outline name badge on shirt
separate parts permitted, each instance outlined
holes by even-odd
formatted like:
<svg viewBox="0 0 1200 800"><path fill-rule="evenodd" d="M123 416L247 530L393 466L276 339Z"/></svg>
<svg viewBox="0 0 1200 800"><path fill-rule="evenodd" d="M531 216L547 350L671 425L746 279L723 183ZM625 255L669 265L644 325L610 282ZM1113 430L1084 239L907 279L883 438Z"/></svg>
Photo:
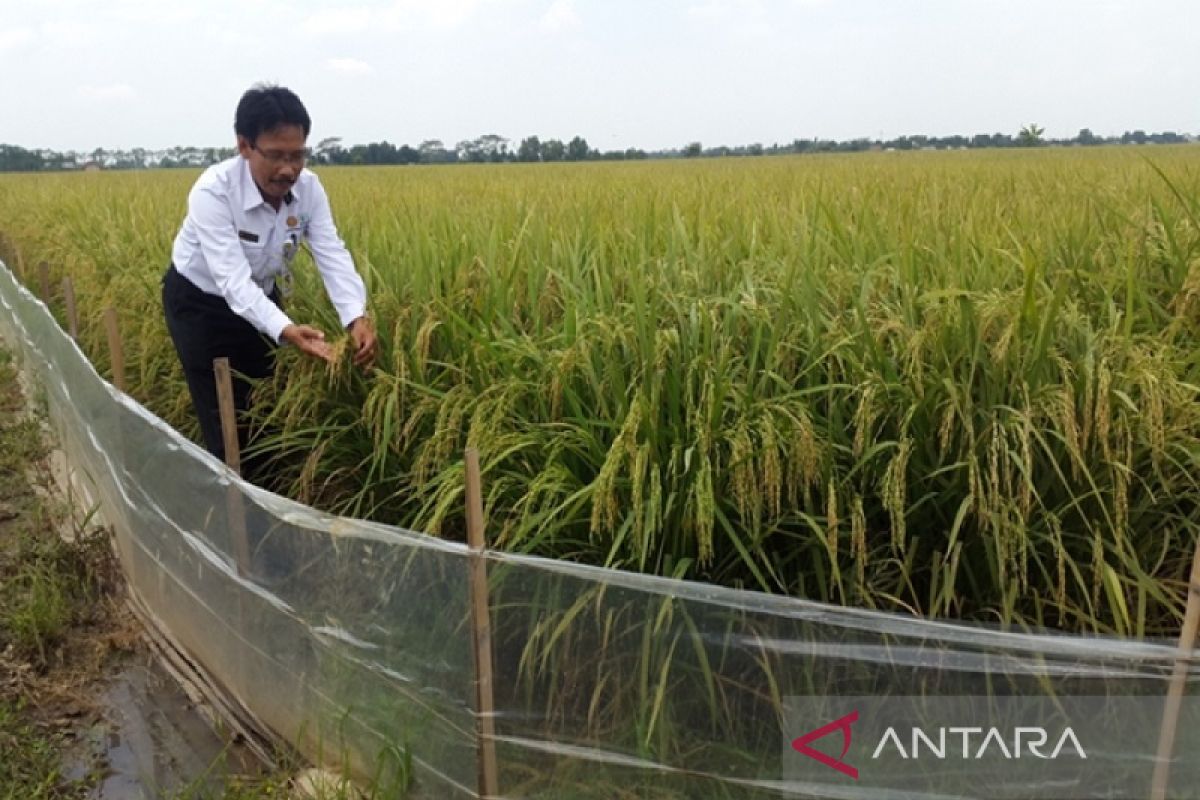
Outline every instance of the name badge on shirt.
<svg viewBox="0 0 1200 800"><path fill-rule="evenodd" d="M257 243L259 240L259 235L255 233L238 229L237 233L240 240L253 243Z"/></svg>

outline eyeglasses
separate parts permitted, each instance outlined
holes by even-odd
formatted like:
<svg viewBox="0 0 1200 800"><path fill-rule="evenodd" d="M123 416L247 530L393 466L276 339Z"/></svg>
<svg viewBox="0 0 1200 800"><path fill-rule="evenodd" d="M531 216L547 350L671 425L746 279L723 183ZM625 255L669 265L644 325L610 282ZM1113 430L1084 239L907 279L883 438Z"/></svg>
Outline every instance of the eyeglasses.
<svg viewBox="0 0 1200 800"><path fill-rule="evenodd" d="M275 150L263 150L258 148L256 144L250 147L257 152L268 162L274 165L292 164L302 167L311 156L311 151L308 147L302 150L289 153Z"/></svg>

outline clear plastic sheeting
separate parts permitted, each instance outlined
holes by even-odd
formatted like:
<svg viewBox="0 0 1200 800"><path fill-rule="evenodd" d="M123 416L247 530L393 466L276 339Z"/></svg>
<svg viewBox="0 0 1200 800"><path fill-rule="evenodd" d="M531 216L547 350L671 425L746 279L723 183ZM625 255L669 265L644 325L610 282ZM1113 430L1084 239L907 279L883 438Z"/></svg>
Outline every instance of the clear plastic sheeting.
<svg viewBox="0 0 1200 800"><path fill-rule="evenodd" d="M103 380L43 306L4 268L0 270L0 330L45 392L52 424L71 464L93 485L132 588L197 662L266 724L316 761L347 763L364 780L382 787L410 768L416 797L476 797L478 767L469 584L470 554L465 547L401 529L327 515L247 485L209 455ZM788 742L804 730L784 730L784 698L865 695L1163 695L1177 655L1172 644L1020 633L927 621L533 558L487 554L499 793L505 798L752 798L861 796L833 770L806 782L785 780ZM1156 740L1130 741L1127 758L1153 758Z"/></svg>

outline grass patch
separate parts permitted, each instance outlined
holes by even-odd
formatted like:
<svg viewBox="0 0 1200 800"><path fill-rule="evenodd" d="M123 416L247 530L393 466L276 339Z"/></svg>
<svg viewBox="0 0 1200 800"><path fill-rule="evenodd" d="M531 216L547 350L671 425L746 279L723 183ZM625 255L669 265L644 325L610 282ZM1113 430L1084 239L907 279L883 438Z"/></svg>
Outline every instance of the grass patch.
<svg viewBox="0 0 1200 800"><path fill-rule="evenodd" d="M85 796L86 784L65 782L60 770L61 738L49 735L27 722L21 708L0 700L0 759L0 799L5 800L36 800L81 797Z"/></svg>
<svg viewBox="0 0 1200 800"><path fill-rule="evenodd" d="M51 667L55 654L71 627L94 621L114 569L105 530L79 531L72 542L59 537L56 526L57 516L49 501L36 493L31 483L33 471L48 454L38 420L23 413L23 401L11 355L0 351L0 459L0 577L0 650L7 650L12 657L32 663L41 670Z"/></svg>
<svg viewBox="0 0 1200 800"><path fill-rule="evenodd" d="M11 354L0 350L0 754L0 800L85 797L92 777L70 780L62 772L62 752L67 744L64 728L46 722L48 698L31 687L51 685L55 679L47 674L65 666L65 645L72 627L89 623L104 612L101 601L110 561L103 532L78 537L73 543L57 536L53 508L32 488L31 473L48 454L38 419L27 415Z"/></svg>

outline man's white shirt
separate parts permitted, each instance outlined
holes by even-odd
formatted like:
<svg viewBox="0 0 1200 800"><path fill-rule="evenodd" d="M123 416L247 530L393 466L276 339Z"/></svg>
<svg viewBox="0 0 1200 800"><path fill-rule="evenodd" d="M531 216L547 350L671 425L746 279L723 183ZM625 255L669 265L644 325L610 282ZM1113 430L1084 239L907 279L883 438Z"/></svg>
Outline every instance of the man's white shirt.
<svg viewBox="0 0 1200 800"><path fill-rule="evenodd" d="M276 342L291 319L268 298L279 276L286 273L302 242L307 241L332 303L344 328L365 312L366 290L336 229L325 190L314 173L304 168L278 211L264 200L250 173L248 162L240 155L207 168L189 193L187 216L175 240L171 256L176 270L201 290L223 297L233 311Z"/></svg>

